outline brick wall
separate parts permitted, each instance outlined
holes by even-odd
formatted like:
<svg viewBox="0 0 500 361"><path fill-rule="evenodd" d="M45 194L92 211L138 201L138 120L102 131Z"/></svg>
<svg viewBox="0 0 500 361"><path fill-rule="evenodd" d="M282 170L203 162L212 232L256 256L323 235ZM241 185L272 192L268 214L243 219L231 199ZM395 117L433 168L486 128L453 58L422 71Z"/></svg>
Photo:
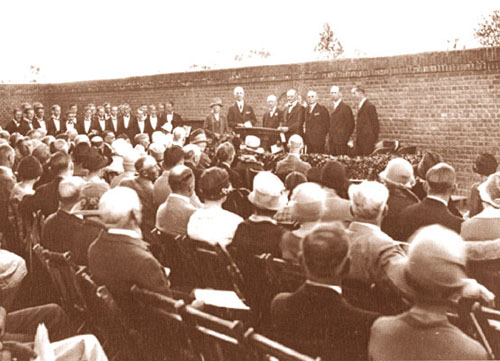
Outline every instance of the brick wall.
<svg viewBox="0 0 500 361"><path fill-rule="evenodd" d="M70 103L77 103L81 109L89 102L101 104L106 101L116 104L127 102L134 108L143 103L147 104L174 100L176 110L187 120L201 120L207 115L209 102L215 96L221 97L226 107L232 102L232 90L237 84L245 87L247 102L253 106L258 118L261 118L266 108L266 96L273 93L284 99L284 93L291 87L297 88L304 98L308 88L317 90L322 104L329 103L328 95L330 86L335 84L340 86L346 102L355 108L356 103L349 91L354 84L364 84L369 97L377 107L381 124L381 139L398 139L407 144L412 144L439 152L457 169L459 186L462 194L478 179L471 171L474 158L481 152L491 152L500 158L500 48L484 48L463 51L439 52L391 57L364 59L352 59L294 64L159 75L110 80L40 85L0 85L0 115L4 122L9 119L12 105L27 101L42 101L47 106L57 103L62 105L64 110Z"/></svg>

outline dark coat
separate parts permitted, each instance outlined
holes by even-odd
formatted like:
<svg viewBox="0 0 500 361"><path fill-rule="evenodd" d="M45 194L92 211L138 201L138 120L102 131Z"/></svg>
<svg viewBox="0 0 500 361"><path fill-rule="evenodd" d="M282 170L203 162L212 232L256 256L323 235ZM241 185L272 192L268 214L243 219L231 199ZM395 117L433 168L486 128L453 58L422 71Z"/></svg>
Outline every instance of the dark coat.
<svg viewBox="0 0 500 361"><path fill-rule="evenodd" d="M17 132L18 132L18 127L19 129L20 123L19 125L14 122L14 120L10 120L5 127L5 130L9 132L11 134Z"/></svg>
<svg viewBox="0 0 500 361"><path fill-rule="evenodd" d="M334 155L339 155L346 154L347 150L347 144L354 130L354 117L350 106L341 101L337 108L330 113L329 143L330 149L330 153Z"/></svg>
<svg viewBox="0 0 500 361"><path fill-rule="evenodd" d="M308 163L303 161L294 155L288 154L285 158L277 163L275 172L283 181L285 177L291 172L296 171L305 174L312 166Z"/></svg>
<svg viewBox="0 0 500 361"><path fill-rule="evenodd" d="M387 187L389 191L389 196L387 204L388 206L388 211L383 219L381 227L382 231L394 239L403 241L402 236L403 230L401 229L401 225L399 221L399 214L407 207L419 203L420 201L416 195L410 190L405 188L387 184Z"/></svg>
<svg viewBox="0 0 500 361"><path fill-rule="evenodd" d="M130 127L131 141L134 142L134 138L137 134L141 134L137 119L134 119L131 126ZM144 121L144 125L145 124L143 133L148 134L151 140L151 138L153 131L150 124L148 120L147 119Z"/></svg>
<svg viewBox="0 0 500 361"><path fill-rule="evenodd" d="M233 104L228 110L227 116L228 126L233 129L239 124L245 123L246 121L250 121L254 126L256 123L256 117L253 108L244 101L243 111L240 113L237 103Z"/></svg>
<svg viewBox="0 0 500 361"><path fill-rule="evenodd" d="M278 109L276 109L275 113L274 111L272 118L269 111L266 111L263 116L263 127L270 128L278 128L279 125L283 123L283 112Z"/></svg>
<svg viewBox="0 0 500 361"><path fill-rule="evenodd" d="M126 134L132 141L133 139L134 134L132 134L133 125L134 121L134 118L131 114L129 120L127 127L125 127L124 116L119 114L118 119L118 130L117 135L124 134Z"/></svg>
<svg viewBox="0 0 500 361"><path fill-rule="evenodd" d="M439 201L426 197L423 201L417 204L409 206L402 211L399 218L400 226L402 231L401 238L404 241L408 240L409 238L415 231L421 227L434 224L439 224L452 230L460 234L463 219L455 216L450 212L446 205Z"/></svg>
<svg viewBox="0 0 500 361"><path fill-rule="evenodd" d="M232 242L228 247L231 253L237 255L237 258L245 257L250 257L253 255L259 255L265 253L269 253L276 257L281 257L281 253L280 244L282 236L285 230L279 225L266 221L255 222L251 220L245 220L244 222L240 223L236 231Z"/></svg>
<svg viewBox="0 0 500 361"><path fill-rule="evenodd" d="M24 119L22 119L19 126L17 131L24 136L25 135L31 130L35 129L34 128L33 124Z"/></svg>
<svg viewBox="0 0 500 361"><path fill-rule="evenodd" d="M277 295L271 303L271 317L279 332L278 339L286 345L312 356L319 356L324 360L366 360L370 330L372 324L379 315L350 305L341 295L334 290L329 288L306 283L293 293L282 293Z"/></svg>
<svg viewBox="0 0 500 361"><path fill-rule="evenodd" d="M60 126L59 130L57 130L53 119L51 118L46 121L47 130L47 134L50 135L56 136L58 134L66 132L66 125L64 120L60 119Z"/></svg>
<svg viewBox="0 0 500 361"><path fill-rule="evenodd" d="M329 129L329 113L326 107L317 103L311 113L309 106L305 112L305 133L304 138L308 153L324 153L326 137Z"/></svg>
<svg viewBox="0 0 500 361"><path fill-rule="evenodd" d="M48 183L43 185L38 188L33 196L25 196L19 205L19 209L22 214L30 214L39 210L41 210L42 214L47 217L51 214L56 212L58 208L59 204L59 199L58 186L62 179L63 178L58 176Z"/></svg>
<svg viewBox="0 0 500 361"><path fill-rule="evenodd" d="M375 106L368 100L366 100L358 111L357 115L356 130L356 150L359 155L368 155L373 152L375 144L378 140L379 132L379 122L377 112Z"/></svg>
<svg viewBox="0 0 500 361"><path fill-rule="evenodd" d="M84 119L82 119L78 121L76 125L76 129L79 134L83 134L87 135L91 133L95 126L94 121L95 120L91 120L89 129L87 132L85 129Z"/></svg>
<svg viewBox="0 0 500 361"><path fill-rule="evenodd" d="M219 123L215 118L213 113L210 113L206 118L203 125L203 128L208 136L213 137L219 136L225 134L229 132L229 128L227 120L225 115L219 113Z"/></svg>
<svg viewBox="0 0 500 361"><path fill-rule="evenodd" d="M305 108L301 105L297 103L289 114L287 107L284 112L284 125L289 128L286 134L287 138L294 134L303 135L303 126L305 119Z"/></svg>
<svg viewBox="0 0 500 361"><path fill-rule="evenodd" d="M112 118L108 118L106 121L106 130L112 131L114 134L118 134L118 132L120 128L120 121L117 117L116 128L115 127L112 121Z"/></svg>

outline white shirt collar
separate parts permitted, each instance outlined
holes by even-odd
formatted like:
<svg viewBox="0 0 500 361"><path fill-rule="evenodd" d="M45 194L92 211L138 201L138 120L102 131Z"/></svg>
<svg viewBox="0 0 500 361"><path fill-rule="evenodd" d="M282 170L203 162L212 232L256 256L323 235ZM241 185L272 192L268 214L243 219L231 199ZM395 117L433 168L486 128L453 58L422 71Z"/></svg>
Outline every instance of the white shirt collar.
<svg viewBox="0 0 500 361"><path fill-rule="evenodd" d="M342 101L341 97L340 99L339 99L335 102L334 103L334 108L336 109Z"/></svg>
<svg viewBox="0 0 500 361"><path fill-rule="evenodd" d="M339 294L342 295L342 289L340 286L334 285L330 285L322 283L315 282L310 280L306 280L306 283L314 286L328 288L333 290Z"/></svg>
<svg viewBox="0 0 500 361"><path fill-rule="evenodd" d="M431 195L427 195L427 198L432 199L438 201L442 203L446 206L448 206L448 202L447 202L443 199L439 197Z"/></svg>
<svg viewBox="0 0 500 361"><path fill-rule="evenodd" d="M317 104L318 103L313 103L315 104L310 105L310 112L313 112L314 109Z"/></svg>
<svg viewBox="0 0 500 361"><path fill-rule="evenodd" d="M359 109L361 109L361 108L366 101L367 99L367 97L366 97L362 99L359 104Z"/></svg>
<svg viewBox="0 0 500 361"><path fill-rule="evenodd" d="M277 106L275 106L269 111L271 112L269 112L271 116L273 116L277 109Z"/></svg>
<svg viewBox="0 0 500 361"><path fill-rule="evenodd" d="M188 203L192 202L191 201L190 198L180 194L174 193L170 193L169 197L182 199L183 200Z"/></svg>
<svg viewBox="0 0 500 361"><path fill-rule="evenodd" d="M124 235L132 238L141 239L141 237L139 233L133 230L121 229L120 229L113 228L108 230L108 233L118 235Z"/></svg>
<svg viewBox="0 0 500 361"><path fill-rule="evenodd" d="M219 120L220 118L220 113L213 113L214 119Z"/></svg>
<svg viewBox="0 0 500 361"><path fill-rule="evenodd" d="M277 221L272 218L267 216L253 214L247 219L253 222L262 222L267 221L265 222L270 222L276 225L278 224Z"/></svg>

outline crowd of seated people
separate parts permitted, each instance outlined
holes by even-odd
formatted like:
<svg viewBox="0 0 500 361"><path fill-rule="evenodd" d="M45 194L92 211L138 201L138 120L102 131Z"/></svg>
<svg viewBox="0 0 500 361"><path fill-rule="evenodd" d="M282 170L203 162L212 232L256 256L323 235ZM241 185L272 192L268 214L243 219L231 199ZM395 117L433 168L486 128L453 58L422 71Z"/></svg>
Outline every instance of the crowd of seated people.
<svg viewBox="0 0 500 361"><path fill-rule="evenodd" d="M470 217L452 207L451 197L456 188L455 169L434 153L426 153L415 170L404 158L391 159L379 180L350 184L343 165L333 159L315 168L300 159L305 143L297 133L288 138L288 155L271 170L266 170L255 155L261 153L259 139L251 136L244 140L220 138L214 145L202 128L187 133L172 105L158 113L155 106L138 108L135 123L127 106L87 107L85 119L75 121L76 108L69 111L65 123L59 122L60 107L51 107L52 122L32 129L13 129L0 132L0 227L2 247L0 277L1 307L11 307L25 275L30 252L28 239L37 220L42 222L41 245L52 252L70 252L78 265L86 266L96 283L108 287L122 309L133 314L136 307L129 293L133 285L174 298L176 294L158 252L154 229L166 235L183 237L227 250L257 299L262 296L258 306L263 308L261 321L275 338L300 352L325 359L487 359L485 348L447 320L449 301L458 297L476 298L491 306L500 295L498 271L500 254L500 178L493 155L481 155L475 169L488 178L473 187ZM45 321L55 341L76 335L59 305L37 305L33 308L6 313L7 332L34 335L34 325ZM270 295L258 288L264 287L252 263L262 253L300 267L306 281L299 289ZM44 112L41 103L24 109L22 116L31 117L32 111L40 124ZM30 324L14 316L20 311L37 315L29 318ZM94 338L86 348L102 352ZM475 266L472 271L465 267L470 260Z"/></svg>

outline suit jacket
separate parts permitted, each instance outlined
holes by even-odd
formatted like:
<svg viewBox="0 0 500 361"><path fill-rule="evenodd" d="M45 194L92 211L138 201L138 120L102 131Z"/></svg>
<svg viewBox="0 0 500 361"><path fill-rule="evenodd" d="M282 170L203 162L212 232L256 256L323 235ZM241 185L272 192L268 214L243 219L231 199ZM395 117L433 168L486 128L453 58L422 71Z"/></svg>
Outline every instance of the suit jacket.
<svg viewBox="0 0 500 361"><path fill-rule="evenodd" d="M275 113L274 111L272 118L269 111L265 111L263 118L263 127L272 128L278 128L279 125L283 123L283 112L278 109L276 109Z"/></svg>
<svg viewBox="0 0 500 361"><path fill-rule="evenodd" d="M130 134L132 135L131 140L133 143L133 139L136 135L141 133L138 123L137 119L135 119L130 127ZM148 134L151 140L151 138L153 131L149 122L147 118L144 122L145 126L144 125L144 130L142 133Z"/></svg>
<svg viewBox="0 0 500 361"><path fill-rule="evenodd" d="M41 126L39 119L36 118L36 116L33 120L32 124L33 124L34 129L38 129L42 127ZM48 130L48 122L43 119L41 120L44 120L46 128L47 128L47 132Z"/></svg>
<svg viewBox="0 0 500 361"><path fill-rule="evenodd" d="M56 136L57 134L64 133L66 130L66 125L64 120L60 119L60 126L59 130L57 130L53 119L51 118L46 121L47 130L47 134L50 135Z"/></svg>
<svg viewBox="0 0 500 361"><path fill-rule="evenodd" d="M352 111L350 106L341 101L335 110L330 113L329 144L347 144L353 132L354 128L354 119Z"/></svg>
<svg viewBox="0 0 500 361"><path fill-rule="evenodd" d="M190 216L198 209L188 200L179 198L177 194L171 193L165 202L160 206L156 215L156 228L165 233L176 235L187 235L187 226Z"/></svg>
<svg viewBox="0 0 500 361"><path fill-rule="evenodd" d="M124 117L121 113L118 117L118 130L117 135L124 134L126 134L129 138L133 138L132 130L134 121L134 117L130 114L129 120L126 128L125 125Z"/></svg>
<svg viewBox="0 0 500 361"><path fill-rule="evenodd" d="M403 231L399 220L399 216L406 207L419 203L420 201L416 195L411 190L391 184L386 184L389 191L389 197L387 203L388 207L388 211L383 219L381 229L384 232L394 239L403 241L402 236Z"/></svg>
<svg viewBox="0 0 500 361"><path fill-rule="evenodd" d="M102 127L100 121L96 118L94 118L93 121L93 125L92 127L99 135L106 130L107 130L108 125L108 121L106 120L105 119L104 126L105 127Z"/></svg>
<svg viewBox="0 0 500 361"><path fill-rule="evenodd" d="M305 108L301 105L298 102L293 108L289 114L288 108L284 110L284 126L288 127L287 138L294 134L303 135L303 126L305 119Z"/></svg>
<svg viewBox="0 0 500 361"><path fill-rule="evenodd" d="M52 251L62 253L69 251L71 252L74 260L78 265L88 265L87 257L88 249L91 243L95 241L101 230L102 226L95 222L83 220L63 210L59 209L56 213L54 213L47 218L44 224L41 241L42 246Z"/></svg>
<svg viewBox="0 0 500 361"><path fill-rule="evenodd" d="M326 138L329 128L329 111L322 105L316 104L312 112L310 111L310 107L307 108L305 112L305 143L308 147L308 152L313 153L324 153L324 147Z"/></svg>
<svg viewBox="0 0 500 361"><path fill-rule="evenodd" d="M5 127L5 130L9 132L11 134L17 132L20 125L20 122L19 125L14 122L14 120L10 120Z"/></svg>
<svg viewBox="0 0 500 361"><path fill-rule="evenodd" d="M88 131L85 131L85 128L84 119L82 119L78 121L76 125L76 129L79 134L83 134L87 135L91 133L94 129L95 131L95 121L91 119L90 124Z"/></svg>
<svg viewBox="0 0 500 361"><path fill-rule="evenodd" d="M419 228L427 225L438 224L453 230L460 234L463 219L453 215L445 204L437 200L426 197L422 202L405 208L400 214L399 220L402 230L402 240L408 240L411 235Z"/></svg>
<svg viewBox="0 0 500 361"><path fill-rule="evenodd" d="M153 195L153 183L140 177L136 177L132 179L125 179L120 182L119 186L128 187L135 190L141 202L142 206L142 221L141 228L145 231L144 236L146 238L154 227L157 208L154 202Z"/></svg>
<svg viewBox="0 0 500 361"><path fill-rule="evenodd" d="M215 137L216 134L221 135L229 133L229 128L227 120L225 115L219 113L219 121L216 120L213 113L210 113L206 118L204 122L203 128L208 136Z"/></svg>
<svg viewBox="0 0 500 361"><path fill-rule="evenodd" d="M366 100L358 111L357 115L356 136L356 148L359 155L368 155L373 152L375 143L378 141L379 131L379 124L377 112L375 106L368 100Z"/></svg>
<svg viewBox="0 0 500 361"><path fill-rule="evenodd" d="M117 135L119 130L120 130L120 122L118 118L117 116L116 127L116 129L113 123L111 118L108 118L106 121L106 130L112 131L113 133Z"/></svg>
<svg viewBox="0 0 500 361"><path fill-rule="evenodd" d="M256 123L256 117L254 113L253 108L245 102L244 103L243 109L241 113L236 102L230 107L229 107L227 116L228 126L233 129L238 125L236 124L244 123L249 120L254 126Z"/></svg>
<svg viewBox="0 0 500 361"><path fill-rule="evenodd" d="M18 132L23 135L26 135L29 131L34 129L34 128L33 124L24 119L22 119L18 128Z"/></svg>
<svg viewBox="0 0 500 361"><path fill-rule="evenodd" d="M58 187L60 182L63 178L58 176L48 183L43 185L38 188L33 196L25 196L19 205L19 209L22 214L30 214L39 210L41 210L42 214L46 217L53 213L57 211L59 204L59 198Z"/></svg>
<svg viewBox="0 0 500 361"><path fill-rule="evenodd" d="M304 174L311 168L310 164L301 160L300 158L294 155L288 154L287 157L277 163L275 173L280 177L284 177L293 171L297 171Z"/></svg>
<svg viewBox="0 0 500 361"><path fill-rule="evenodd" d="M278 339L286 345L311 356L319 356L325 360L366 360L370 329L378 314L352 306L334 289L327 287L316 285L306 282L296 291L292 293L282 293L277 295L271 303L271 317L279 332Z"/></svg>
<svg viewBox="0 0 500 361"><path fill-rule="evenodd" d="M172 130L179 126L181 126L183 121L182 117L177 113L175 112L173 113L172 122ZM165 114L163 118L164 119L160 125L160 127L167 122L167 114ZM160 118L159 119L160 121Z"/></svg>

